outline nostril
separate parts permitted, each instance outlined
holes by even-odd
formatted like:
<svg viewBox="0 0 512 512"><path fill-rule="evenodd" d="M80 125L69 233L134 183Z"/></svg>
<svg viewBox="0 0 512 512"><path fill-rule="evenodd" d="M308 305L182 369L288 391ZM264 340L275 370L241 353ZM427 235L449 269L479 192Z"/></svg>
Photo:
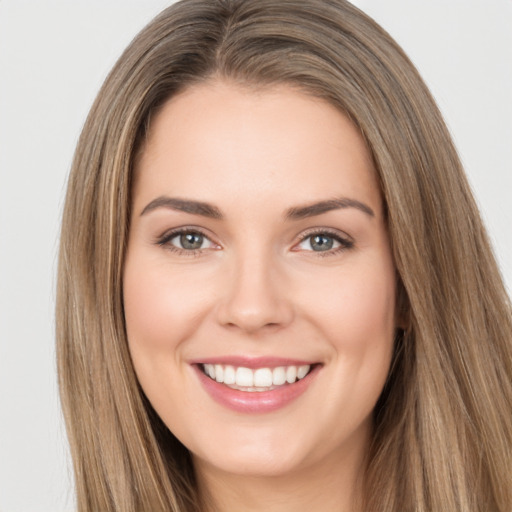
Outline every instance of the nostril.
<svg viewBox="0 0 512 512"><path fill-rule="evenodd" d="M260 307L248 307L244 308L236 304L232 303L219 308L218 319L220 324L228 328L233 329L237 328L250 333L261 330L277 330L290 322L291 315L283 309L285 308L273 305L267 305Z"/></svg>

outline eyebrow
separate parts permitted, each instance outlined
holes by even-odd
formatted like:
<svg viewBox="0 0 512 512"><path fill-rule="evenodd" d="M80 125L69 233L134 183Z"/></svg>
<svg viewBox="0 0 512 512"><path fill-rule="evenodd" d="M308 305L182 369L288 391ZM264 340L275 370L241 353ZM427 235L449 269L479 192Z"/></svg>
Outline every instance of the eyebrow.
<svg viewBox="0 0 512 512"><path fill-rule="evenodd" d="M215 219L222 219L223 216L220 210L216 207L208 203L199 201L185 199L166 197L168 196L160 196L149 203L141 212L141 216L159 208L166 208L196 215L199 215Z"/></svg>
<svg viewBox="0 0 512 512"><path fill-rule="evenodd" d="M375 216L374 211L366 204L354 199L346 198L337 198L290 208L285 214L285 219L290 220L296 220L316 216L334 210L350 208L354 208L359 210L371 217ZM161 196L148 203L142 211L141 216L159 208L166 208L220 220L225 218L218 208L210 203L188 199L174 198L166 196Z"/></svg>
<svg viewBox="0 0 512 512"><path fill-rule="evenodd" d="M354 208L359 210L371 217L375 216L374 211L366 204L354 199L346 198L337 198L318 202L303 206L293 207L288 210L285 217L291 220L296 220L310 217L322 214L333 210L350 208Z"/></svg>

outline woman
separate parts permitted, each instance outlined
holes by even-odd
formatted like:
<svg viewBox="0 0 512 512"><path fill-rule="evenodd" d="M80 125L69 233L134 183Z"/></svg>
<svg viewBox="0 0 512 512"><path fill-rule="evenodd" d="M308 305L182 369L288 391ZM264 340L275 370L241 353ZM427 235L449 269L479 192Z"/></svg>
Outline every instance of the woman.
<svg viewBox="0 0 512 512"><path fill-rule="evenodd" d="M79 510L362 510L370 511L511 510L512 364L510 305L461 166L435 103L410 62L387 34L357 9L342 0L186 1L166 9L132 42L107 79L89 115L78 146L69 183L62 230L57 311L60 386L73 454Z"/></svg>

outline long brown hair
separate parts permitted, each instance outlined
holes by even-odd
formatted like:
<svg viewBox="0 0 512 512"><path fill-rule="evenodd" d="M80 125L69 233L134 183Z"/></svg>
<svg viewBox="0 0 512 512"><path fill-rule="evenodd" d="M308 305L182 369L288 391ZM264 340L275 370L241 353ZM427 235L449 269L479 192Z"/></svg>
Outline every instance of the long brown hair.
<svg viewBox="0 0 512 512"><path fill-rule="evenodd" d="M127 347L122 304L122 271L129 223L131 182L136 156L143 144L152 116L168 98L192 84L217 77L249 86L285 83L332 103L351 119L365 138L378 172L399 282L397 302L407 328L397 340L392 371L375 411L375 430L365 482L365 511L508 511L512 510L512 338L511 307L477 209L451 139L433 99L410 61L387 33L363 13L344 0L183 0L166 9L135 38L108 76L92 108L79 141L71 171L62 225L57 304L57 340L60 389L73 458L79 511L200 511L201 506L190 455L159 420L139 387Z"/></svg>

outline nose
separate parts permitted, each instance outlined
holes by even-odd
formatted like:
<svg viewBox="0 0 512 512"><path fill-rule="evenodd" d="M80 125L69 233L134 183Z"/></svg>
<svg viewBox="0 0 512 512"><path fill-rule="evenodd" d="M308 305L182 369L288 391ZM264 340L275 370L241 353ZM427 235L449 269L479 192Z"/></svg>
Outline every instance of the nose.
<svg viewBox="0 0 512 512"><path fill-rule="evenodd" d="M246 333L254 334L264 330L277 330L290 324L294 315L293 307L288 297L289 290L286 284L286 279L275 263L268 257L253 255L245 257L241 256L231 265L226 285L217 306L217 313L218 321L221 325L231 328L236 328Z"/></svg>

